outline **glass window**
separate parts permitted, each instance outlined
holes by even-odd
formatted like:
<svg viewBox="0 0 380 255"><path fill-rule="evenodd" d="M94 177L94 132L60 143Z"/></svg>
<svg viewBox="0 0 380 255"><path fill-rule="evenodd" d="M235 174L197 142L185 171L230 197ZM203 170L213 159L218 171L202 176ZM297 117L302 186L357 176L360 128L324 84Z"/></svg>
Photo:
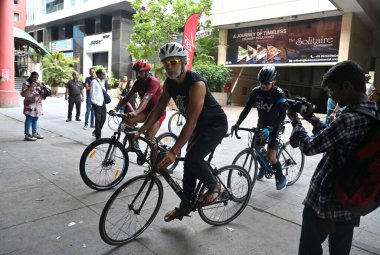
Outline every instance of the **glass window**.
<svg viewBox="0 0 380 255"><path fill-rule="evenodd" d="M14 13L14 22L18 22L19 20L19 14L18 13Z"/></svg>
<svg viewBox="0 0 380 255"><path fill-rule="evenodd" d="M63 10L64 6L64 0L46 0L46 12L47 14L61 10Z"/></svg>

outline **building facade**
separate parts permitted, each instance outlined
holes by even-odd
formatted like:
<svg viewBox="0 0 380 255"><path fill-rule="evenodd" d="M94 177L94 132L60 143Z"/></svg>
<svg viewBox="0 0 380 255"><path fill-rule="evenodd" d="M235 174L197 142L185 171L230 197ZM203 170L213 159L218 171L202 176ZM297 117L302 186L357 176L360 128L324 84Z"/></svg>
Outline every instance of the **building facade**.
<svg viewBox="0 0 380 255"><path fill-rule="evenodd" d="M26 30L39 42L49 45L50 52L62 52L69 57L75 57L79 59L76 69L86 76L89 70L92 66L101 65L113 72L116 77L120 77L124 75L131 76L132 59L126 48L130 40L130 36L133 27L132 16L134 12L130 5L130 1L120 0L111 0L107 1L89 0L30 0L27 7L28 13L28 17Z"/></svg>
<svg viewBox="0 0 380 255"><path fill-rule="evenodd" d="M257 74L261 67L267 64L274 64L278 72L278 84L281 88L289 90L293 95L304 96L316 104L319 112L325 112L327 94L320 86L323 74L335 63L348 59L357 61L367 73L371 71L380 74L380 52L379 46L380 38L380 22L379 17L374 13L380 13L380 1L374 0L359 1L355 0L312 0L306 0L286 1L282 0L260 1L249 1L237 0L232 2L227 0L213 0L212 25L220 30L218 63L230 67L233 71L232 83L235 83L233 94L233 103L241 105L245 104L252 88L258 85ZM375 78L375 85L380 83L380 75Z"/></svg>

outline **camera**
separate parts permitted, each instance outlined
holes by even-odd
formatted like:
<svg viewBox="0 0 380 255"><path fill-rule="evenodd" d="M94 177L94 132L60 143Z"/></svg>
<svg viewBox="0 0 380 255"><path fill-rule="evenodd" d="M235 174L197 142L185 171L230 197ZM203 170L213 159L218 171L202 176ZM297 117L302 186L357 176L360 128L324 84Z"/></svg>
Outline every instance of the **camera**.
<svg viewBox="0 0 380 255"><path fill-rule="evenodd" d="M313 113L314 108L313 104L312 104L305 99L305 98L298 97L294 99L287 99L287 102L289 106L294 112L299 113L302 115L308 115Z"/></svg>

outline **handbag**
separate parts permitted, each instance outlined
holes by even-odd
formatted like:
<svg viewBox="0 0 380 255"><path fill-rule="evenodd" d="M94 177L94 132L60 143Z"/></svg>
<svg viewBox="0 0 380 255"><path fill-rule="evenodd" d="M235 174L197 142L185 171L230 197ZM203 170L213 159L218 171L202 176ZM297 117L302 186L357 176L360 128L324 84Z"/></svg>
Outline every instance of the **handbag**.
<svg viewBox="0 0 380 255"><path fill-rule="evenodd" d="M44 85L44 93L43 97L45 100L47 96L48 97L52 95L52 93L51 89L49 85Z"/></svg>
<svg viewBox="0 0 380 255"><path fill-rule="evenodd" d="M105 104L109 104L111 101L111 99L106 90L102 89L103 93L104 100Z"/></svg>

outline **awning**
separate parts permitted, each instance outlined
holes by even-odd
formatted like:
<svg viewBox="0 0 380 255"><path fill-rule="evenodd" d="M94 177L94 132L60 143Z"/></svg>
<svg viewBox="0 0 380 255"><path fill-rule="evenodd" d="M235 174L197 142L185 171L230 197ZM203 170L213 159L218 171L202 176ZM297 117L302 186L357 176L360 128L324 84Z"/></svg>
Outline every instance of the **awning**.
<svg viewBox="0 0 380 255"><path fill-rule="evenodd" d="M48 51L42 46L30 35L26 32L16 27L14 27L14 36L15 40L18 39L24 41L28 44L32 46L35 50L40 52L42 55L49 54L51 53Z"/></svg>

